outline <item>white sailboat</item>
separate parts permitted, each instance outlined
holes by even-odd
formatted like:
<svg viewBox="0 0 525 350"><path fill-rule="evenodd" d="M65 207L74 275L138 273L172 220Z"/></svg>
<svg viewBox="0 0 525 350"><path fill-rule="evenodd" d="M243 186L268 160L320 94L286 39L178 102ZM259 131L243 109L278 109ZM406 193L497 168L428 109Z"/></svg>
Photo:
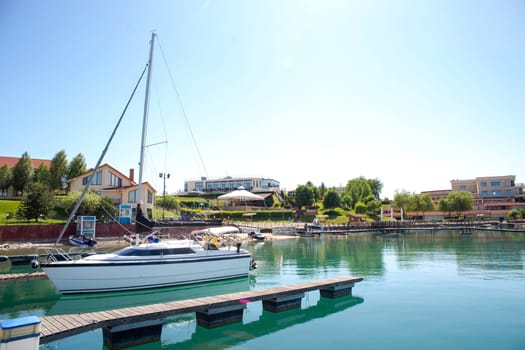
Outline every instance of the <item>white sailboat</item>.
<svg viewBox="0 0 525 350"><path fill-rule="evenodd" d="M62 251L46 254L47 258L34 266L40 266L61 293L85 293L130 290L172 286L241 277L247 276L250 270L255 267L249 252L240 248L240 242L234 247L220 247L210 242L198 242L190 240L162 240L156 243L143 243L125 248L113 253L105 254L97 254L75 260L67 254ZM154 45L156 34L152 33L148 70L140 163L138 198L140 198L140 187L142 180L143 155L145 140L148 109L149 89ZM137 220L141 215L142 209L137 205ZM59 242L65 228L57 241ZM68 223L74 214L72 212Z"/></svg>

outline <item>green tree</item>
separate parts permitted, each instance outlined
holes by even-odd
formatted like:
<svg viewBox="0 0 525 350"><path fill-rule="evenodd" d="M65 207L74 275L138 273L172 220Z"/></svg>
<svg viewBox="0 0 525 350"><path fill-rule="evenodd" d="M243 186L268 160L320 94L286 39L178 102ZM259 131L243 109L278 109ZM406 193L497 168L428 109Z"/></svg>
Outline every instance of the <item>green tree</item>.
<svg viewBox="0 0 525 350"><path fill-rule="evenodd" d="M314 202L320 199L320 193L319 188L314 185L311 181L308 181L306 184L307 187L308 185L311 189L314 195Z"/></svg>
<svg viewBox="0 0 525 350"><path fill-rule="evenodd" d="M96 215L100 205L101 197L91 191L86 194L81 203L75 215L83 216L90 215ZM76 192L68 194L60 199L61 205L64 209L65 213L69 215L70 214L81 195L81 191Z"/></svg>
<svg viewBox="0 0 525 350"><path fill-rule="evenodd" d="M172 210L177 209L179 206L176 197L172 195L166 195L165 197L163 196L157 196L155 201L157 205L158 205L165 208L165 209Z"/></svg>
<svg viewBox="0 0 525 350"><path fill-rule="evenodd" d="M382 204L380 200L374 199L366 204L367 208L367 213L372 214L376 214L379 209L380 209Z"/></svg>
<svg viewBox="0 0 525 350"><path fill-rule="evenodd" d="M0 168L0 190L7 190L12 183L12 172L10 168L6 164L1 167Z"/></svg>
<svg viewBox="0 0 525 350"><path fill-rule="evenodd" d="M117 218L118 216L118 210L117 208L113 203L111 199L107 197L100 197L99 195L99 203L95 210L94 215L98 218Z"/></svg>
<svg viewBox="0 0 525 350"><path fill-rule="evenodd" d="M79 153L71 160L69 164L67 169L66 176L67 180L69 180L85 173L87 169L86 162L84 156L80 153Z"/></svg>
<svg viewBox="0 0 525 350"><path fill-rule="evenodd" d="M17 195L20 192L22 195L28 186L29 188L34 171L33 163L28 153L24 152L19 160L15 165L12 170L12 184Z"/></svg>
<svg viewBox="0 0 525 350"><path fill-rule="evenodd" d="M512 209L507 215L507 218L512 220L517 219L522 219L520 211L516 209Z"/></svg>
<svg viewBox="0 0 525 350"><path fill-rule="evenodd" d="M425 212L431 211L435 209L434 205L430 196L429 195L411 194L409 197L408 207L407 210L415 212L421 212L423 216Z"/></svg>
<svg viewBox="0 0 525 350"><path fill-rule="evenodd" d="M18 216L24 218L28 220L34 219L38 222L39 217L44 217L48 215L53 205L53 196L49 190L47 185L40 182L33 182L28 189L28 193L25 199L19 208Z"/></svg>
<svg viewBox="0 0 525 350"><path fill-rule="evenodd" d="M456 212L458 216L464 211L471 210L473 207L473 202L472 193L467 191L453 191L448 194L447 199L451 210Z"/></svg>
<svg viewBox="0 0 525 350"><path fill-rule="evenodd" d="M355 178L349 181L346 186L344 192L348 194L351 199L351 203L350 208L354 207L356 203L361 202L365 204L374 199L374 196L368 180L363 177L358 177L360 178Z"/></svg>
<svg viewBox="0 0 525 350"><path fill-rule="evenodd" d="M334 189L329 189L324 196L323 201L323 207L328 209L335 208L339 207L341 204L341 199L339 193Z"/></svg>
<svg viewBox="0 0 525 350"><path fill-rule="evenodd" d="M322 182L318 189L320 198L324 198L324 196L327 190L325 185L324 182Z"/></svg>
<svg viewBox="0 0 525 350"><path fill-rule="evenodd" d="M49 171L46 165L42 162L39 167L35 170L33 175L32 182L39 182L45 184L49 186L49 180L50 178Z"/></svg>
<svg viewBox="0 0 525 350"><path fill-rule="evenodd" d="M341 194L341 206L347 209L351 209L353 204L353 202L352 198L350 194L346 192L343 192L342 196Z"/></svg>
<svg viewBox="0 0 525 350"><path fill-rule="evenodd" d="M355 205L355 213L358 214L366 214L367 208L366 204L362 202L357 202Z"/></svg>
<svg viewBox="0 0 525 350"><path fill-rule="evenodd" d="M409 208L409 204L411 200L411 194L405 190L400 190L402 191L396 191L392 203L396 208L400 210L402 209L405 214L405 216L408 212Z"/></svg>
<svg viewBox="0 0 525 350"><path fill-rule="evenodd" d="M273 195L270 195L264 198L266 199L264 200L265 204L266 207L269 208L273 207L273 206L275 202Z"/></svg>
<svg viewBox="0 0 525 350"><path fill-rule="evenodd" d="M368 182L372 192L373 196L376 200L380 200L381 199L380 197L383 186L383 185L379 179L367 179Z"/></svg>
<svg viewBox="0 0 525 350"><path fill-rule="evenodd" d="M447 198L442 197L442 198L439 199L438 206L438 210L443 212L447 212L449 217L452 210L451 207Z"/></svg>
<svg viewBox="0 0 525 350"><path fill-rule="evenodd" d="M315 200L314 196L315 196L314 192L311 185L301 185L296 188L295 198L295 202L297 206L301 207L305 206L309 206L313 204Z"/></svg>
<svg viewBox="0 0 525 350"><path fill-rule="evenodd" d="M51 161L49 172L50 173L49 182L50 188L53 190L60 190L64 188L64 182L66 178L66 174L68 169L67 156L65 150L61 150L55 155Z"/></svg>

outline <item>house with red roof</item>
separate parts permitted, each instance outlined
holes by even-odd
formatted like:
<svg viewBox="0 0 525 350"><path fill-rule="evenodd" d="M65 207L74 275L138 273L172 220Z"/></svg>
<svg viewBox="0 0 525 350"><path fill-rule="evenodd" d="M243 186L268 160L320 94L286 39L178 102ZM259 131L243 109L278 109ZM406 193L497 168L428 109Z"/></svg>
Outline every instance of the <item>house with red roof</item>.
<svg viewBox="0 0 525 350"><path fill-rule="evenodd" d="M130 169L128 177L113 167L106 163L99 167L92 180L90 187L91 190L103 197L110 198L114 205L130 204L135 211L137 203L142 202L142 209L147 213L148 217L152 217L153 208L156 191L150 183L146 182L142 183L140 198L138 198L138 185L134 180L134 169ZM89 177L93 172L94 169L89 169L83 174L69 180L70 187L70 191L74 192L83 190L88 181Z"/></svg>
<svg viewBox="0 0 525 350"><path fill-rule="evenodd" d="M108 164L103 164L97 169L89 189L103 197L110 198L113 204L117 206L123 204L130 204L135 211L137 203L142 202L142 209L151 217L153 209L154 199L156 191L148 182L143 182L141 190L140 198L138 198L138 189L139 185L134 181L134 170L130 168L129 175L124 174ZM83 190L88 180L89 176L93 173L93 169L89 169L84 173L76 177L69 180L70 187L70 191L74 192ZM18 157L8 157L0 156L0 167L6 165L11 169L16 165L20 158ZM0 198L18 198L12 186L6 189L0 189ZM41 159L32 159L33 166L36 170L42 163L49 169L51 165L51 160Z"/></svg>
<svg viewBox="0 0 525 350"><path fill-rule="evenodd" d="M11 170L17 164L21 157L14 157L0 156L0 167L7 165ZM10 186L4 189L0 188L0 198L13 198L18 197L13 188L14 187ZM33 164L33 168L36 169L40 167L42 163L49 169L51 164L51 160L43 159L35 159L31 158Z"/></svg>

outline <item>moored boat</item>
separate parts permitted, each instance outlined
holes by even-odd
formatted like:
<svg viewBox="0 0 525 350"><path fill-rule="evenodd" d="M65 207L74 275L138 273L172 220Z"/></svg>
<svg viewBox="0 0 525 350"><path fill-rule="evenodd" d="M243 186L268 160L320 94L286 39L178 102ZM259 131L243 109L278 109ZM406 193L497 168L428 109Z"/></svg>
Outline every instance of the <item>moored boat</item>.
<svg viewBox="0 0 525 350"><path fill-rule="evenodd" d="M233 278L247 276L253 264L250 252L240 248L240 244L235 247L218 247L209 242L202 244L189 240L169 240L156 243L145 243L124 248L113 253L92 255L78 260L70 259L63 261L53 260L41 263L43 270L61 293L82 293L116 291L164 287Z"/></svg>
<svg viewBox="0 0 525 350"><path fill-rule="evenodd" d="M70 237L69 235L69 243L74 246L88 248L95 247L98 243L94 238L81 235L77 235L75 236L71 235Z"/></svg>
<svg viewBox="0 0 525 350"><path fill-rule="evenodd" d="M227 279L245 276L256 266L252 261L250 252L240 249L241 243L219 247L218 242L187 240L157 240L152 232L155 222L144 217L139 200L136 209L135 225L137 234L147 233L147 237L153 239L152 243L147 239L132 246L124 248L113 253L91 255L76 260L55 246L44 257L42 261L32 263L33 268L40 266L62 294L118 291L164 287ZM137 190L137 198L141 198L140 192L142 180L143 152L145 147L144 138L147 115L148 94L154 43L156 34L152 34L148 71L148 82L146 88L146 96L139 178L139 186ZM91 175L65 226L66 227L77 210L108 147L109 141ZM65 231L65 227L57 240L58 243ZM115 132L116 128L111 137L110 142Z"/></svg>

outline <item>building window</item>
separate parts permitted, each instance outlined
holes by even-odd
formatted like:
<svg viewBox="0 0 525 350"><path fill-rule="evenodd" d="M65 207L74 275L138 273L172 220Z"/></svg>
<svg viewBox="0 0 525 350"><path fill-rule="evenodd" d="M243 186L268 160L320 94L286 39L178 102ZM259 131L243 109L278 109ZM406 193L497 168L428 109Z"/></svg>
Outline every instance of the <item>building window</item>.
<svg viewBox="0 0 525 350"><path fill-rule="evenodd" d="M147 203L151 203L149 204L153 203L153 196L152 192L148 190L147 193Z"/></svg>
<svg viewBox="0 0 525 350"><path fill-rule="evenodd" d="M493 191L492 192L492 196L496 197L500 197L502 194L501 190L495 190Z"/></svg>
<svg viewBox="0 0 525 350"><path fill-rule="evenodd" d="M198 191L203 191L203 186L202 182L196 182L195 185L195 190Z"/></svg>
<svg viewBox="0 0 525 350"><path fill-rule="evenodd" d="M97 171L97 173L93 177L91 185L101 185L102 183L102 171ZM86 185L88 181L89 177L90 176L87 176L82 179L82 185Z"/></svg>
<svg viewBox="0 0 525 350"><path fill-rule="evenodd" d="M500 181L492 181L491 184L492 187L497 187L501 186L501 185Z"/></svg>
<svg viewBox="0 0 525 350"><path fill-rule="evenodd" d="M92 181L92 185L101 185L102 183L102 171L97 171Z"/></svg>
<svg viewBox="0 0 525 350"><path fill-rule="evenodd" d="M0 189L0 197L7 197L7 189Z"/></svg>
<svg viewBox="0 0 525 350"><path fill-rule="evenodd" d="M480 186L483 187L487 187L487 182L480 182Z"/></svg>
<svg viewBox="0 0 525 350"><path fill-rule="evenodd" d="M108 174L108 186L113 187L121 187L122 185L122 179L110 172Z"/></svg>
<svg viewBox="0 0 525 350"><path fill-rule="evenodd" d="M509 189L506 190L506 195L507 197L511 197L512 195L512 191Z"/></svg>
<svg viewBox="0 0 525 350"><path fill-rule="evenodd" d="M128 193L128 203L137 203L137 190L133 190Z"/></svg>
<svg viewBox="0 0 525 350"><path fill-rule="evenodd" d="M461 185L460 184L459 189L463 191L464 190L466 190L467 186L465 185Z"/></svg>
<svg viewBox="0 0 525 350"><path fill-rule="evenodd" d="M481 197L488 197L488 191L481 191Z"/></svg>

